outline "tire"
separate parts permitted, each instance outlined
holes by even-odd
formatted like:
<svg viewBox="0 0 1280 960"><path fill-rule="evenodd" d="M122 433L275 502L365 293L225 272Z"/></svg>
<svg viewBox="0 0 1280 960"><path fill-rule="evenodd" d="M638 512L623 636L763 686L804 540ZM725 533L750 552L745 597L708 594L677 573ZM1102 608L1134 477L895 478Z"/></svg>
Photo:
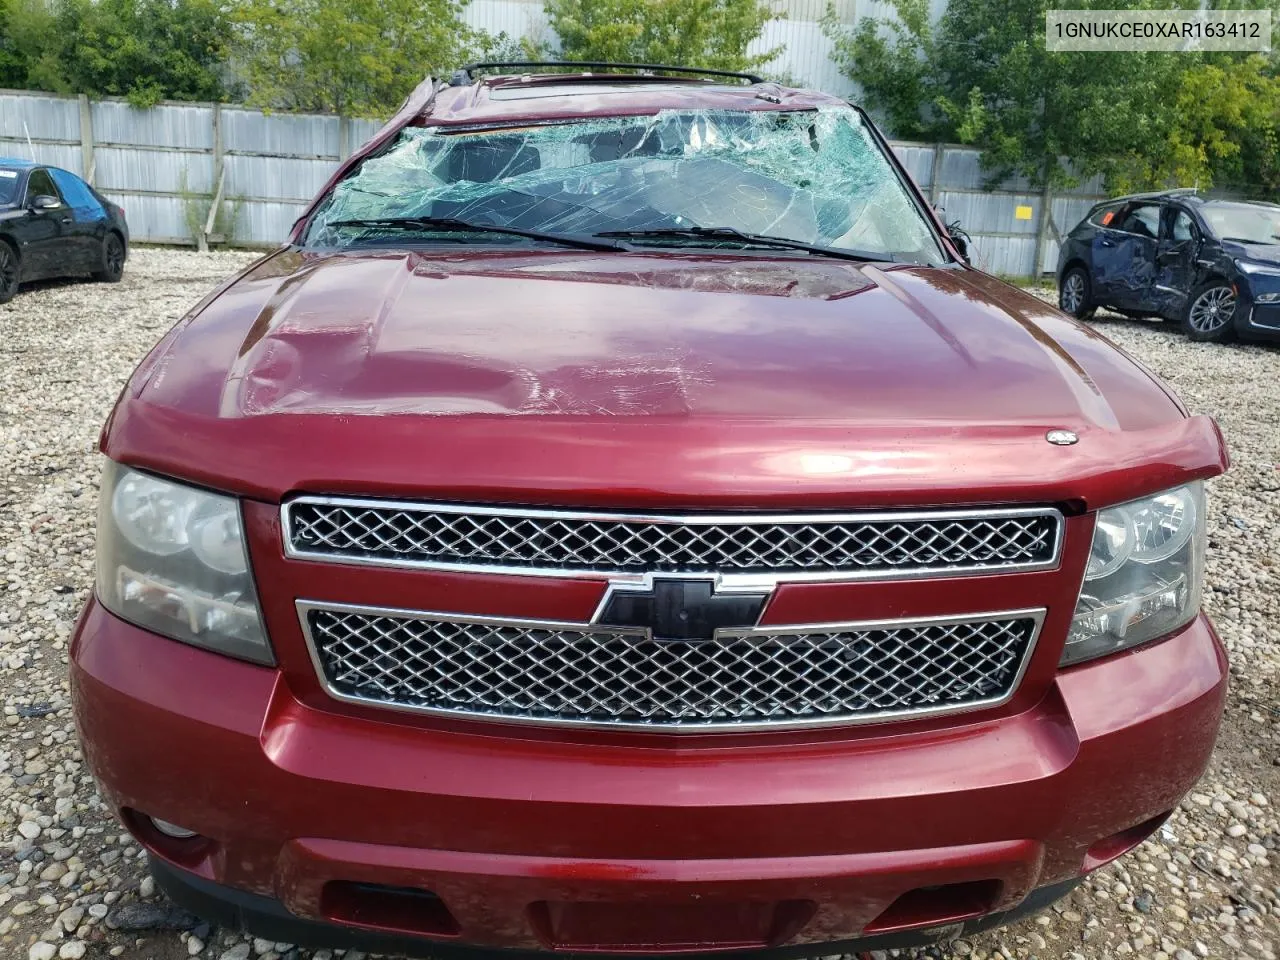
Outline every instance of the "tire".
<svg viewBox="0 0 1280 960"><path fill-rule="evenodd" d="M1064 273L1059 284L1059 308L1080 320L1086 320L1093 316L1096 306L1092 300L1091 284L1087 272L1081 266L1073 266Z"/></svg>
<svg viewBox="0 0 1280 960"><path fill-rule="evenodd" d="M1182 328L1190 340L1204 342L1226 342L1234 338L1235 333L1234 320L1236 297L1231 285L1221 280L1215 280L1198 287L1188 299L1182 318Z"/></svg>
<svg viewBox="0 0 1280 960"><path fill-rule="evenodd" d="M103 242L102 269L93 272L93 278L101 282L116 283L122 279L125 259L125 249L123 241L117 233L109 232Z"/></svg>
<svg viewBox="0 0 1280 960"><path fill-rule="evenodd" d="M0 241L0 303L4 303L12 299L19 289L20 267L18 256L14 248L4 241Z"/></svg>

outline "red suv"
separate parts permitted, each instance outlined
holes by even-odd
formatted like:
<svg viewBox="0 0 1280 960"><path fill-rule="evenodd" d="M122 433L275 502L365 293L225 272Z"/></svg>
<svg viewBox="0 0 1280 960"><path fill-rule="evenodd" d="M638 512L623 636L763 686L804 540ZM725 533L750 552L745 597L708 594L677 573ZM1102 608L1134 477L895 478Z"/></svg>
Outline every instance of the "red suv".
<svg viewBox="0 0 1280 960"><path fill-rule="evenodd" d="M1137 363L1053 307L971 268L866 115L839 99L744 77L662 69L495 74L476 64L445 83L423 83L393 120L333 176L282 247L222 286L171 331L134 373L104 431L97 587L79 622L71 657L75 709L88 760L108 801L147 850L159 885L194 912L273 940L440 956L449 946L604 953L831 952L913 944L997 924L1045 905L1155 831L1207 765L1228 676L1224 651L1200 608L1205 542L1203 481L1227 467L1222 436Z"/></svg>

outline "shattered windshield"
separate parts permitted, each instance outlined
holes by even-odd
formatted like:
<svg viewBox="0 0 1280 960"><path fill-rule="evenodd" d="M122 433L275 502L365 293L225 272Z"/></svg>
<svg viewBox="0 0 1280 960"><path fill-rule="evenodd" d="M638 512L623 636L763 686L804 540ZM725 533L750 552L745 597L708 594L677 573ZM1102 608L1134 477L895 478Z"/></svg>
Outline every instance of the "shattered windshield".
<svg viewBox="0 0 1280 960"><path fill-rule="evenodd" d="M1246 243L1270 245L1280 243L1280 209L1255 205L1206 203L1201 209L1203 216L1213 230L1220 238L1241 241Z"/></svg>
<svg viewBox="0 0 1280 960"><path fill-rule="evenodd" d="M720 229L773 237L907 262L938 264L946 260L935 234L856 111L848 108L825 108L814 111L663 111L654 115L529 126L478 129L406 128L390 146L336 186L309 225L307 243L316 246L414 242L537 243L540 238L447 230L447 225L354 225L341 222L417 218L441 219L579 238L626 231L628 243L689 245L693 237L661 236L661 231ZM721 236L696 239L724 246L750 246L749 241ZM634 238L634 231L658 231L648 238Z"/></svg>

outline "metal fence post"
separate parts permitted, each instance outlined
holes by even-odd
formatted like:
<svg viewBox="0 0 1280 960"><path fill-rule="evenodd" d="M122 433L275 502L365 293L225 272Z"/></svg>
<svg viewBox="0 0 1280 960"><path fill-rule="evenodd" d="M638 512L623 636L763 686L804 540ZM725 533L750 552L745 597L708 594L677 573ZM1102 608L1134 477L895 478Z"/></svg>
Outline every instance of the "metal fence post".
<svg viewBox="0 0 1280 960"><path fill-rule="evenodd" d="M940 179L945 146L937 142L933 147L933 152L930 183L930 204L936 208L940 192Z"/></svg>
<svg viewBox="0 0 1280 960"><path fill-rule="evenodd" d="M213 139L212 170L212 181L215 186L212 200L203 229L196 237L197 247L200 252L207 252L209 239L215 227L219 207L222 201L225 179L224 140L222 126L222 104L214 103L212 110Z"/></svg>
<svg viewBox="0 0 1280 960"><path fill-rule="evenodd" d="M92 127L92 114L90 105L87 95L81 93L78 98L79 104L80 132L80 138L82 157L82 171L84 178L90 185L94 184L96 172L96 163L94 155L94 137Z"/></svg>
<svg viewBox="0 0 1280 960"><path fill-rule="evenodd" d="M1049 183L1047 175L1041 195L1041 201L1034 248L1034 259L1030 275L1034 278L1038 278L1043 272L1042 266L1046 234L1052 223L1052 208L1053 196Z"/></svg>
<svg viewBox="0 0 1280 960"><path fill-rule="evenodd" d="M345 115L339 115L338 120L338 158L339 162L346 160L352 152L351 143L350 118Z"/></svg>

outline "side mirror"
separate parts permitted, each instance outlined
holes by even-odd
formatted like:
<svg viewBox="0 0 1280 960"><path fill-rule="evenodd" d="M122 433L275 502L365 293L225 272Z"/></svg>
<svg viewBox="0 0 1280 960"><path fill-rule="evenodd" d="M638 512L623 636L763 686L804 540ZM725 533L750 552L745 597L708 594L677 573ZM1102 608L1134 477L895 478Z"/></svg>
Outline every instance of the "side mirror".
<svg viewBox="0 0 1280 960"><path fill-rule="evenodd" d="M971 238L957 219L947 224L948 237L966 263L970 263L970 250Z"/></svg>
<svg viewBox="0 0 1280 960"><path fill-rule="evenodd" d="M30 203L30 208L36 212L42 212L57 209L61 207L62 203L57 197L48 195L37 195Z"/></svg>

